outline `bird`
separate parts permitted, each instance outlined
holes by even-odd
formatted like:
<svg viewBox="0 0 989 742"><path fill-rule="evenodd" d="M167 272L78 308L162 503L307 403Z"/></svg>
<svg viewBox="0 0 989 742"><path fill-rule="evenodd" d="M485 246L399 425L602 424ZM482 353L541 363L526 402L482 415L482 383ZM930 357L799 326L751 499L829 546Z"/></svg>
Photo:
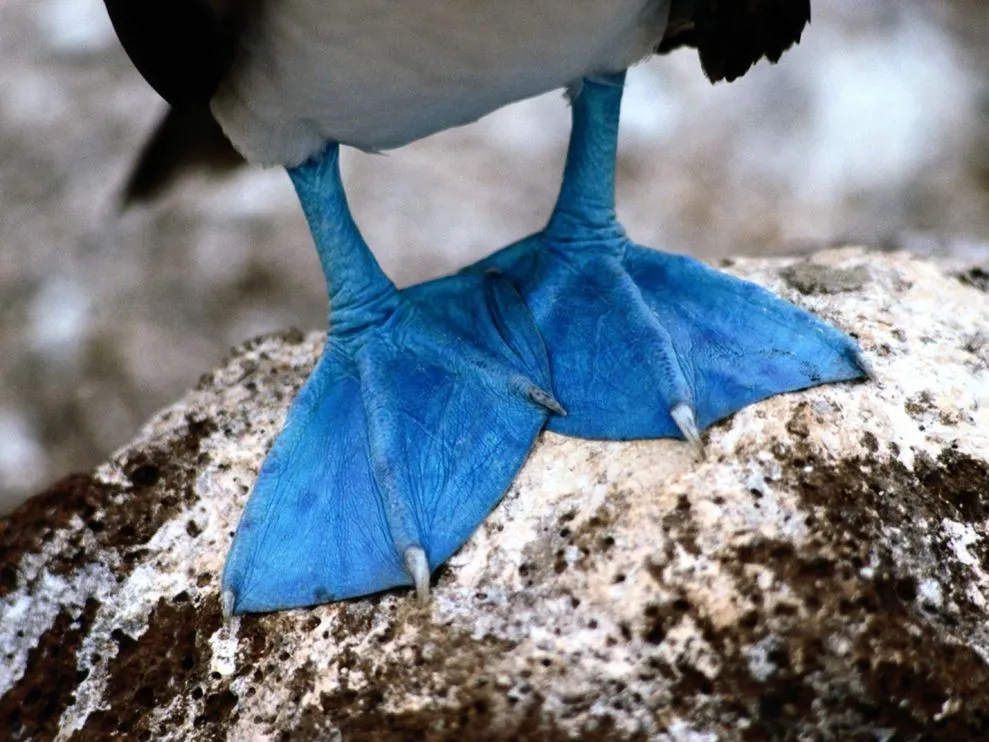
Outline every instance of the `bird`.
<svg viewBox="0 0 989 742"><path fill-rule="evenodd" d="M504 495L544 428L573 437L614 440L673 437L703 452L702 431L749 404L779 393L870 376L870 365L852 337L767 291L690 258L639 245L629 238L616 216L614 186L620 109L627 68L643 59L684 46L694 48L710 81L734 81L763 58L775 63L800 38L811 17L810 0L104 0L118 37L137 69L173 108L127 187L133 193L151 192L181 158L163 141L197 141L180 122L198 121L249 163L286 168L310 228L329 290L329 329L323 353L289 409L285 424L264 460L234 536L220 583L225 614L274 611L360 597L407 585L427 601L432 573L466 542ZM573 121L559 196L544 228L451 275L399 290L382 272L350 213L339 169L340 146L381 152L477 119L505 105L556 89L567 91Z"/></svg>

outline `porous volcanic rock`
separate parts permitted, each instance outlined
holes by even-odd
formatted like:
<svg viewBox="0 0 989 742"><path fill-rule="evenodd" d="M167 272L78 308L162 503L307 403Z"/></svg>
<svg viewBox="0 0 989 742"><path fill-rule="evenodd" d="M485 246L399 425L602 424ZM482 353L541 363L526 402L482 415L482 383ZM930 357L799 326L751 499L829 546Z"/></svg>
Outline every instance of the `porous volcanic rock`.
<svg viewBox="0 0 989 742"><path fill-rule="evenodd" d="M750 407L706 433L707 458L699 463L681 441L601 443L544 435L506 497L469 543L435 575L432 602L420 607L405 590L311 609L222 620L217 584L224 557L259 464L322 343L322 335L290 332L249 342L184 398L152 419L138 438L91 474L69 476L0 523L0 727L17 739L103 740L115 732L132 739L799 739L988 739L989 731L989 307L984 265L949 265L848 247L800 260L735 260L727 268L779 292L859 337L878 378L786 395Z"/></svg>

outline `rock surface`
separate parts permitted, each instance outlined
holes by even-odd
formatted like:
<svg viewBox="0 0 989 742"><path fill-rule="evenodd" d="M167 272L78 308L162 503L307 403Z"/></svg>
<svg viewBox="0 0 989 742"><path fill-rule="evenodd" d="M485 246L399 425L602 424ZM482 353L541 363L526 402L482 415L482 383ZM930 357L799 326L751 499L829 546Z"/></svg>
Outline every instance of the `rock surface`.
<svg viewBox="0 0 989 742"><path fill-rule="evenodd" d="M327 295L312 241L289 179L279 170L247 168L223 178L192 169L154 203L119 212L117 198L136 156L161 115L163 103L138 73L119 44L101 0L1 0L0 5L0 386L0 516L66 471L89 470L126 442L153 413L180 397L202 373L217 365L230 345L288 326L322 327ZM812 26L779 65L761 64L731 85L709 85L691 49L632 68L624 103L617 189L620 216L636 242L714 260L726 255L776 255L815 250L834 237L901 244L916 232L985 242L989 237L989 15L983 0L815 0ZM349 202L386 273L402 285L452 272L545 225L558 189L569 128L569 111L561 92L556 91L381 156L345 150L342 163Z"/></svg>
<svg viewBox="0 0 989 742"><path fill-rule="evenodd" d="M320 334L285 333L248 343L93 474L69 476L0 523L0 726L17 739L104 739L116 731L133 739L712 739L989 739L989 302L985 265L938 265L903 253L883 254L848 248L801 260L739 260L728 266L853 332L876 365L878 380L789 394L749 408L706 433L708 459L698 463L680 442L600 443L545 435L500 506L470 542L436 575L433 601L422 608L404 591L313 609L222 621L217 580L230 539L262 457L322 343Z"/></svg>

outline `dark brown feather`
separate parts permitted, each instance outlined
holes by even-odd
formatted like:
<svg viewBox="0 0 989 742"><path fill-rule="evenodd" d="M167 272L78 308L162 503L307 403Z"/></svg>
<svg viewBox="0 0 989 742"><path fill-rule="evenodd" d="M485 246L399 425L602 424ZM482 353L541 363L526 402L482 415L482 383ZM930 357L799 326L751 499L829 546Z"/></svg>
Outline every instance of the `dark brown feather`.
<svg viewBox="0 0 989 742"><path fill-rule="evenodd" d="M785 50L798 42L811 16L810 0L675 0L668 33L656 51L663 53L682 46L692 46L697 48L705 73L713 83L722 80L731 81L741 76L754 64L764 57L775 63Z"/></svg>
<svg viewBox="0 0 989 742"><path fill-rule="evenodd" d="M259 0L103 0L122 45L139 71L156 91L172 106L144 146L134 165L121 195L122 207L154 197L183 170L195 165L219 171L232 169L243 161L223 134L208 108L209 100L233 63L237 42L245 20Z"/></svg>
<svg viewBox="0 0 989 742"><path fill-rule="evenodd" d="M233 62L236 43L253 0L104 0L112 23L121 43L140 73L165 100L174 105L183 105L207 102Z"/></svg>
<svg viewBox="0 0 989 742"><path fill-rule="evenodd" d="M121 194L121 207L126 208L134 203L153 199L182 172L194 168L201 168L216 172L230 171L245 162L223 133L206 104L190 104L170 108L141 150Z"/></svg>

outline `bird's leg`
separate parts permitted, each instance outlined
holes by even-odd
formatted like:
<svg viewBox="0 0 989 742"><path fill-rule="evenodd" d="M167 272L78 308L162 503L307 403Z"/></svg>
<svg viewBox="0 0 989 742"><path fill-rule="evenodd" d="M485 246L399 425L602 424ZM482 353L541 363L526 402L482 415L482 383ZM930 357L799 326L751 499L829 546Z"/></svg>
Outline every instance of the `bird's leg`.
<svg viewBox="0 0 989 742"><path fill-rule="evenodd" d="M529 311L510 282L490 272L455 276L398 291L379 267L350 214L340 177L337 145L331 144L321 156L289 171L314 238L328 286L331 328L323 354L290 408L286 422L264 462L231 546L222 580L224 609L229 613L276 610L368 594L399 585L414 585L421 600L428 595L430 573L463 544L507 489L551 411L563 411L553 397L546 351Z"/></svg>
<svg viewBox="0 0 989 742"><path fill-rule="evenodd" d="M346 344L361 337L368 329L385 322L394 312L399 303L399 295L395 286L383 272L360 232L351 214L341 179L339 167L339 145L330 145L322 155L288 171L311 231L327 286L331 330L334 341Z"/></svg>
<svg viewBox="0 0 989 742"><path fill-rule="evenodd" d="M551 243L571 243L571 250L586 246L600 253L603 246L609 247L618 254L626 245L627 237L617 218L615 208L615 178L620 110L625 72L584 81L580 87L571 94L572 126L561 188L550 219L542 234Z"/></svg>
<svg viewBox="0 0 989 742"><path fill-rule="evenodd" d="M498 270L516 285L534 317L548 349L555 394L569 414L549 419L548 428L579 437L615 439L682 437L700 449L700 432L716 421L753 402L778 393L864 376L867 368L852 338L760 287L712 269L695 260L636 245L628 239L615 214L614 185L620 106L624 74L585 80L573 100L573 125L560 196L545 230L504 249L468 270Z"/></svg>

